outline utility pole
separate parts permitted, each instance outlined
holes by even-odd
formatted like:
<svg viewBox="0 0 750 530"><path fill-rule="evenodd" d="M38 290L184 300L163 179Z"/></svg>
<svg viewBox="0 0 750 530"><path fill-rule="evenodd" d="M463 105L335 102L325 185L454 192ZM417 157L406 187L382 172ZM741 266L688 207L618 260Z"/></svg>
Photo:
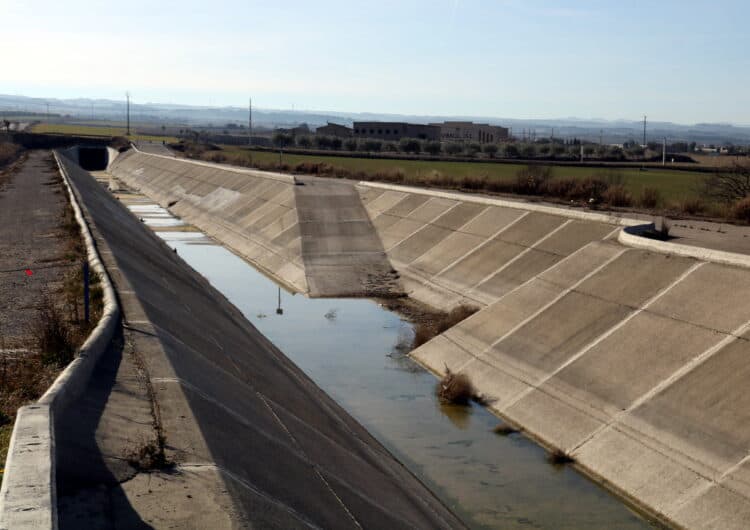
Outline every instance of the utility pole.
<svg viewBox="0 0 750 530"><path fill-rule="evenodd" d="M603 144L603 131L604 130L600 129L599 142L600 148Z"/></svg>
<svg viewBox="0 0 750 530"><path fill-rule="evenodd" d="M46 106L46 114L48 124L50 121L50 117L49 104L47 101Z"/></svg>
<svg viewBox="0 0 750 530"><path fill-rule="evenodd" d="M130 136L130 93L126 91L126 114L127 118L126 119L127 127L126 132L126 136Z"/></svg>
<svg viewBox="0 0 750 530"><path fill-rule="evenodd" d="M551 130L551 143L554 143L554 127L552 127Z"/></svg>
<svg viewBox="0 0 750 530"><path fill-rule="evenodd" d="M248 126L248 146L252 146L252 100L253 99L249 98L249 104L248 111L249 109Z"/></svg>
<svg viewBox="0 0 750 530"><path fill-rule="evenodd" d="M663 139L662 162L662 165L665 166L666 160L666 149L667 139L665 136Z"/></svg>
<svg viewBox="0 0 750 530"><path fill-rule="evenodd" d="M644 115L643 126L643 145L645 149L646 143L646 135L647 121L647 117L648 116Z"/></svg>

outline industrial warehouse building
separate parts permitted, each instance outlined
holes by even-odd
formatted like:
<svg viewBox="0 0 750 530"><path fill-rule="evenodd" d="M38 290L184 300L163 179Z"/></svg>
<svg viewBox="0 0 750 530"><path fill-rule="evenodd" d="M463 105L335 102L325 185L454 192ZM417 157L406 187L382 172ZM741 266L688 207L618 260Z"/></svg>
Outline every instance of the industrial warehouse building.
<svg viewBox="0 0 750 530"><path fill-rule="evenodd" d="M402 138L416 138L430 140L440 140L440 127L435 125L413 124L402 122L353 122L354 136L358 138L373 138L375 139L396 141Z"/></svg>
<svg viewBox="0 0 750 530"><path fill-rule="evenodd" d="M496 143L507 140L509 136L509 129L502 127L463 121L446 121L448 122L430 124L440 128L440 139L443 141L489 143Z"/></svg>
<svg viewBox="0 0 750 530"><path fill-rule="evenodd" d="M343 138L347 138L352 136L353 132L351 128L335 123L328 122L325 126L318 127L315 132L316 134L321 135L331 136Z"/></svg>

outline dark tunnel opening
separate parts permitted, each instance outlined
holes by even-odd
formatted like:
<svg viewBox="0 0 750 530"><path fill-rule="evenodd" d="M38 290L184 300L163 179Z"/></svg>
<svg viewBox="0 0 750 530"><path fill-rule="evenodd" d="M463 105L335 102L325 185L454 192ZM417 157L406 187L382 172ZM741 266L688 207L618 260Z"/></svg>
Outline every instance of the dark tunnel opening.
<svg viewBox="0 0 750 530"><path fill-rule="evenodd" d="M106 169L108 165L108 158L109 158L107 149L102 147L79 147L79 165L84 169L88 171L97 171Z"/></svg>

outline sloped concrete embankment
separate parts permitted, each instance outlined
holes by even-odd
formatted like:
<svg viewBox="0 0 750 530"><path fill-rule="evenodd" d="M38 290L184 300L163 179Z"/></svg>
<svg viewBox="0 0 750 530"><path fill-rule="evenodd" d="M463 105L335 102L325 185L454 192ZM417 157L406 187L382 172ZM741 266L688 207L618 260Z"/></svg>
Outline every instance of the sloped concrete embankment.
<svg viewBox="0 0 750 530"><path fill-rule="evenodd" d="M90 484L79 499L86 506L78 511L87 520L128 514L129 520L141 519L156 527L190 526L219 528L233 526L350 528L354 527L433 528L460 528L462 523L341 408L324 393L260 333L214 288L104 190L89 174L68 163L69 172L96 229L109 248L105 260L123 304L127 330L133 332L135 353L139 356L158 406L166 456L175 466L140 474L112 486L108 497L118 500L112 506L98 501L96 484ZM123 410L103 408L101 419L91 424L100 448L103 442L99 426L123 422ZM86 459L67 463L66 476L86 467ZM66 455L81 455L74 438L62 449ZM73 426L77 420L73 414L68 419Z"/></svg>
<svg viewBox="0 0 750 530"><path fill-rule="evenodd" d="M560 449L574 458L580 468L669 523L690 528L748 528L750 520L750 398L746 391L750 366L750 269L670 254L668 242L646 249L623 247L614 236L629 220L598 218L572 218L569 211L552 212L479 199L362 184L361 194L393 264L401 273L409 294L444 309L465 301L484 309L413 352L413 356L438 374L446 367L467 373L495 412L549 447ZM710 259L711 253L696 254Z"/></svg>
<svg viewBox="0 0 750 530"><path fill-rule="evenodd" d="M132 149L117 158L108 170L131 187L145 194L176 215L183 218L230 248L295 291L307 293L308 287L303 260L300 227L295 201L294 178L287 176L192 161L179 160L172 157L143 153Z"/></svg>

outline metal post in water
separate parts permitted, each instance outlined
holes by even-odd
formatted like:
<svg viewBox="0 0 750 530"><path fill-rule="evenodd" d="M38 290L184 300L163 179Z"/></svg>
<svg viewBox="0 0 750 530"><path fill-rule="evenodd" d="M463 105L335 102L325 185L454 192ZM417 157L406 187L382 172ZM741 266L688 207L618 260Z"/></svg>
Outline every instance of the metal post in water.
<svg viewBox="0 0 750 530"><path fill-rule="evenodd" d="M90 300L89 277L89 264L87 260L84 260L83 265L83 276L84 298L84 314L85 322L88 323L90 319Z"/></svg>

